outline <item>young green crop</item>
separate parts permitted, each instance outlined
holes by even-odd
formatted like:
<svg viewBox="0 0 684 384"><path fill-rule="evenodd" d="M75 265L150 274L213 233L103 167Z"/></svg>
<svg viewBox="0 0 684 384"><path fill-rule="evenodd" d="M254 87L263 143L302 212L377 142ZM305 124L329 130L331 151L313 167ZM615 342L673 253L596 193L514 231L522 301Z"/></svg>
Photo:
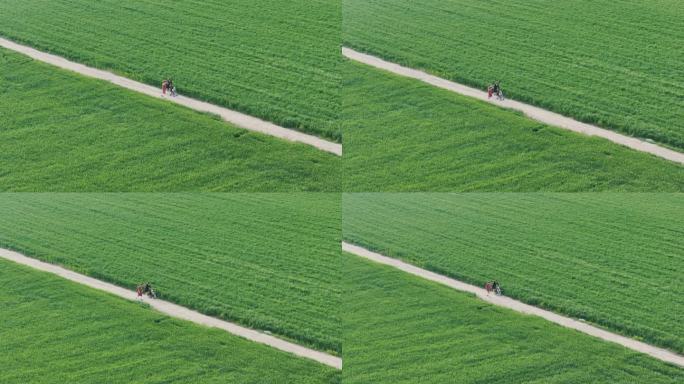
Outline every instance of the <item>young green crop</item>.
<svg viewBox="0 0 684 384"><path fill-rule="evenodd" d="M500 80L505 93L510 97L588 122L640 137L649 138L682 150L684 146L684 51L681 47L684 40L684 2L677 0L623 0L598 2L590 0L560 1L536 0L513 1L505 0L427 0L423 1L397 0L343 0L344 45L375 54L410 67L423 69L442 77L483 89L493 81Z"/></svg>
<svg viewBox="0 0 684 384"><path fill-rule="evenodd" d="M592 322L614 331L684 353L684 324L678 315L684 308L684 298L679 291L684 261L684 197L678 194L612 194L349 194L344 196L343 227L345 239L445 275L480 286L491 280L499 280L506 295L531 304Z"/></svg>
<svg viewBox="0 0 684 384"><path fill-rule="evenodd" d="M162 298L210 315L276 334L318 349L337 353L341 351L337 310L339 303L339 263L341 224L339 194L23 194L0 194L0 247L14 249L30 256L132 289L141 282L150 281Z"/></svg>
<svg viewBox="0 0 684 384"><path fill-rule="evenodd" d="M302 144L296 144L241 129L206 115L126 90L104 82L87 78L30 60L21 55L0 48L0 191L66 191L70 192L107 191L339 191L339 157Z"/></svg>
<svg viewBox="0 0 684 384"><path fill-rule="evenodd" d="M527 316L485 303L473 297L384 266L377 265L344 253L344 299L342 308L344 337L344 367L342 380L345 384L370 383L378 384L497 383L561 383L565 384L604 383L609 384L626 383L678 383L684 380L683 370L621 347L556 325L539 318Z"/></svg>
<svg viewBox="0 0 684 384"><path fill-rule="evenodd" d="M181 93L257 116L282 125L340 141L338 122L339 98L339 76L335 66L340 62L341 2L332 0L295 0L285 1L253 0L209 0L205 1L187 0L166 1L154 0L103 0L95 2L88 0L5 0L0 3L0 35L13 39L85 64L112 71L130 78L160 87L162 79L171 77Z"/></svg>
<svg viewBox="0 0 684 384"><path fill-rule="evenodd" d="M344 67L343 108L344 130L343 187L346 192L453 191L649 191L684 191L684 167L604 140L545 126L514 113L409 79L401 78L357 63L347 63Z"/></svg>
<svg viewBox="0 0 684 384"><path fill-rule="evenodd" d="M94 383L231 383L236 384L255 383L339 383L339 374L334 369L233 336L221 330L209 329L166 317L141 305L110 296L48 274L32 270L0 259L0 339L2 343L0 349L0 380L3 384Z"/></svg>

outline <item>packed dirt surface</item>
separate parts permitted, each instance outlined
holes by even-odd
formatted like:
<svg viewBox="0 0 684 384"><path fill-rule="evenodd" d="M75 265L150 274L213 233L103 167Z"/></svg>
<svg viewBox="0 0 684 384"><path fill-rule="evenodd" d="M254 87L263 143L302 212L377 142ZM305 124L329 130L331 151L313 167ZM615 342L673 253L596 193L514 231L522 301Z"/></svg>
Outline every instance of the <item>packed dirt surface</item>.
<svg viewBox="0 0 684 384"><path fill-rule="evenodd" d="M222 329L230 333L260 344L264 344L282 351L286 352L324 364L337 369L342 369L342 359L322 352L306 348L296 344L250 329L225 321L207 316L200 313L166 301L144 297L144 302L154 309L169 316L209 327ZM0 249L0 258L4 259L42 271L51 273L72 281L98 290L107 292L131 301L137 300L136 292L83 275L58 266L40 261L10 250Z"/></svg>
<svg viewBox="0 0 684 384"><path fill-rule="evenodd" d="M342 250L378 263L390 266L416 276L445 285L453 289L474 294L479 298L495 305L508 308L521 313L542 317L547 320L565 327L573 329L601 339L619 344L629 349L649 355L662 361L684 367L684 357L667 350L660 348L619 335L607 331L577 320L559 315L512 299L504 296L498 296L493 293L488 294L486 290L445 276L434 273L401 261L397 260L349 243L342 242Z"/></svg>
<svg viewBox="0 0 684 384"><path fill-rule="evenodd" d="M636 138L627 136L589 124L583 123L550 111L512 100L499 100L495 97L489 98L486 92L450 81L427 73L422 71L401 66L370 55L359 52L343 46L342 51L343 55L349 59L403 76L419 80L434 86L506 108L519 111L523 113L530 118L549 125L580 133L591 136L597 136L638 151L645 152L684 165L684 153L677 152Z"/></svg>
<svg viewBox="0 0 684 384"><path fill-rule="evenodd" d="M90 77L107 81L122 87L157 98L162 98L197 111L218 115L224 120L241 128L280 138L290 141L303 143L333 154L342 156L342 145L337 143L327 141L320 138L290 129L284 128L274 124L242 113L201 101L182 96L171 97L162 95L161 89L125 78L106 71L93 68L67 60L61 57L39 51L27 46L21 45L0 37L0 46L25 55L35 60L46 63Z"/></svg>

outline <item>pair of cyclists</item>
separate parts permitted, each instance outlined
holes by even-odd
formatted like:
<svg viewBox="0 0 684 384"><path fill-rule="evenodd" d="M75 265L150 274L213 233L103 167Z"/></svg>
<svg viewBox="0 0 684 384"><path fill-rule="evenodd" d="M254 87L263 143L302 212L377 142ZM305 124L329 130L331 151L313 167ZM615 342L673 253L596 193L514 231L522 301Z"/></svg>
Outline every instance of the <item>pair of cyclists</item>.
<svg viewBox="0 0 684 384"><path fill-rule="evenodd" d="M162 82L162 95L165 96L167 92L168 90L170 94L170 96L174 97L177 96L175 84L174 86L172 79L164 79Z"/></svg>
<svg viewBox="0 0 684 384"><path fill-rule="evenodd" d="M503 93L500 85L500 81L495 81L494 83L488 86L488 98L491 98L494 94L499 100L503 100Z"/></svg>
<svg viewBox="0 0 684 384"><path fill-rule="evenodd" d="M499 296L502 294L501 287L498 281L494 280L495 281L488 282L485 284L485 288L487 292L488 296L492 291L497 295Z"/></svg>
<svg viewBox="0 0 684 384"><path fill-rule="evenodd" d="M141 284L136 287L137 298L141 299L142 301L143 295L147 294L149 298L157 298L156 293L149 282L144 282L146 283Z"/></svg>

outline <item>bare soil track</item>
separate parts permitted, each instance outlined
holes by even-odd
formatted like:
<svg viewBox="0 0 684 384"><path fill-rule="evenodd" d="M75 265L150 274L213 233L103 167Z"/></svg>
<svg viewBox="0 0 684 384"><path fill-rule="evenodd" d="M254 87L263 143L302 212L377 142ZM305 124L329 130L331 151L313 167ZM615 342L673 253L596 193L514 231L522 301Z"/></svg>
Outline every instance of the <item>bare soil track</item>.
<svg viewBox="0 0 684 384"><path fill-rule="evenodd" d="M67 60L58 56L36 50L30 47L13 42L0 37L0 46L25 55L35 60L90 77L107 81L122 87L157 98L162 98L197 111L215 114L219 116L224 120L241 128L294 142L298 142L309 145L324 151L332 153L338 156L342 156L342 145L337 143L327 141L318 137L282 127L274 124L233 110L183 96L171 97L163 97L161 89L116 75L110 72L93 68Z"/></svg>
<svg viewBox="0 0 684 384"><path fill-rule="evenodd" d="M258 343L267 345L276 349L321 363L337 369L342 369L342 358L314 350L250 329L232 323L217 319L163 300L146 298L145 302L154 309L169 316L209 327L222 329L230 333ZM137 300L136 292L77 273L58 266L27 257L17 252L0 248L0 257L39 270L51 273L72 281L92 288L110 293L128 300Z"/></svg>
<svg viewBox="0 0 684 384"><path fill-rule="evenodd" d="M389 62L374 56L359 52L343 46L342 51L343 55L349 59L402 76L416 79L431 85L506 108L522 112L528 117L549 125L591 136L597 136L638 151L645 152L684 165L684 154L667 148L632 137L627 136L589 124L583 123L559 114L513 100L498 100L493 97L489 99L486 92L431 75L425 72Z"/></svg>
<svg viewBox="0 0 684 384"><path fill-rule="evenodd" d="M495 305L511 309L524 314L538 316L552 322L604 340L619 344L629 349L649 355L662 361L684 367L684 357L670 351L660 348L598 328L589 324L526 304L507 297L493 294L488 295L486 290L412 265L343 241L342 250L375 262L396 268L410 274L445 285L453 289L474 294L479 298Z"/></svg>

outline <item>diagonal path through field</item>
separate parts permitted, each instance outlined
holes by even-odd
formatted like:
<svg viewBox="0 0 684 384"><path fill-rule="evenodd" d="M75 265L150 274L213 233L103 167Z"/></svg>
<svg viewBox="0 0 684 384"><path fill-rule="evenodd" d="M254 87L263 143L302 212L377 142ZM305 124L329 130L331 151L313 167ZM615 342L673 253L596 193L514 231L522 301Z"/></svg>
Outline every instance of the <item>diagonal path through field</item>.
<svg viewBox="0 0 684 384"><path fill-rule="evenodd" d="M549 125L591 136L597 136L638 151L645 152L677 163L684 164L684 154L667 148L632 137L627 136L605 129L578 121L544 109L513 100L505 100L501 101L494 98L489 99L486 92L450 81L427 73L423 71L405 67L343 46L342 54L349 59L402 76L419 80L431 85L506 108L522 112L528 117Z"/></svg>
<svg viewBox="0 0 684 384"><path fill-rule="evenodd" d="M314 350L247 328L229 322L214 318L169 302L157 299L146 299L146 303L156 310L169 316L209 327L221 329L251 341L270 346L279 350L286 352L324 364L337 369L342 369L342 358ZM127 289L86 276L55 265L40 261L10 250L0 248L0 257L7 260L39 270L51 273L74 282L102 291L110 293L125 299L134 301L137 297L136 293Z"/></svg>
<svg viewBox="0 0 684 384"><path fill-rule="evenodd" d="M485 289L481 288L417 267L394 258L388 257L350 243L342 242L342 250L352 254L385 265L390 266L410 274L445 285L453 289L474 294L479 298L492 304L510 309L525 314L538 316L552 322L604 340L619 344L632 350L646 354L663 361L684 367L684 357L670 351L660 348L598 328L589 324L523 303L504 296L488 295Z"/></svg>
<svg viewBox="0 0 684 384"><path fill-rule="evenodd" d="M197 111L218 115L225 121L244 129L257 132L293 142L298 142L309 145L324 151L332 153L338 156L342 156L342 145L294 130L285 128L263 120L226 108L183 96L171 97L163 97L160 89L149 85L134 81L107 71L97 69L73 62L59 56L39 51L30 47L16 43L0 37L0 46L25 55L35 60L50 64L57 67L68 70L90 77L107 81L124 88L157 98L162 98Z"/></svg>

